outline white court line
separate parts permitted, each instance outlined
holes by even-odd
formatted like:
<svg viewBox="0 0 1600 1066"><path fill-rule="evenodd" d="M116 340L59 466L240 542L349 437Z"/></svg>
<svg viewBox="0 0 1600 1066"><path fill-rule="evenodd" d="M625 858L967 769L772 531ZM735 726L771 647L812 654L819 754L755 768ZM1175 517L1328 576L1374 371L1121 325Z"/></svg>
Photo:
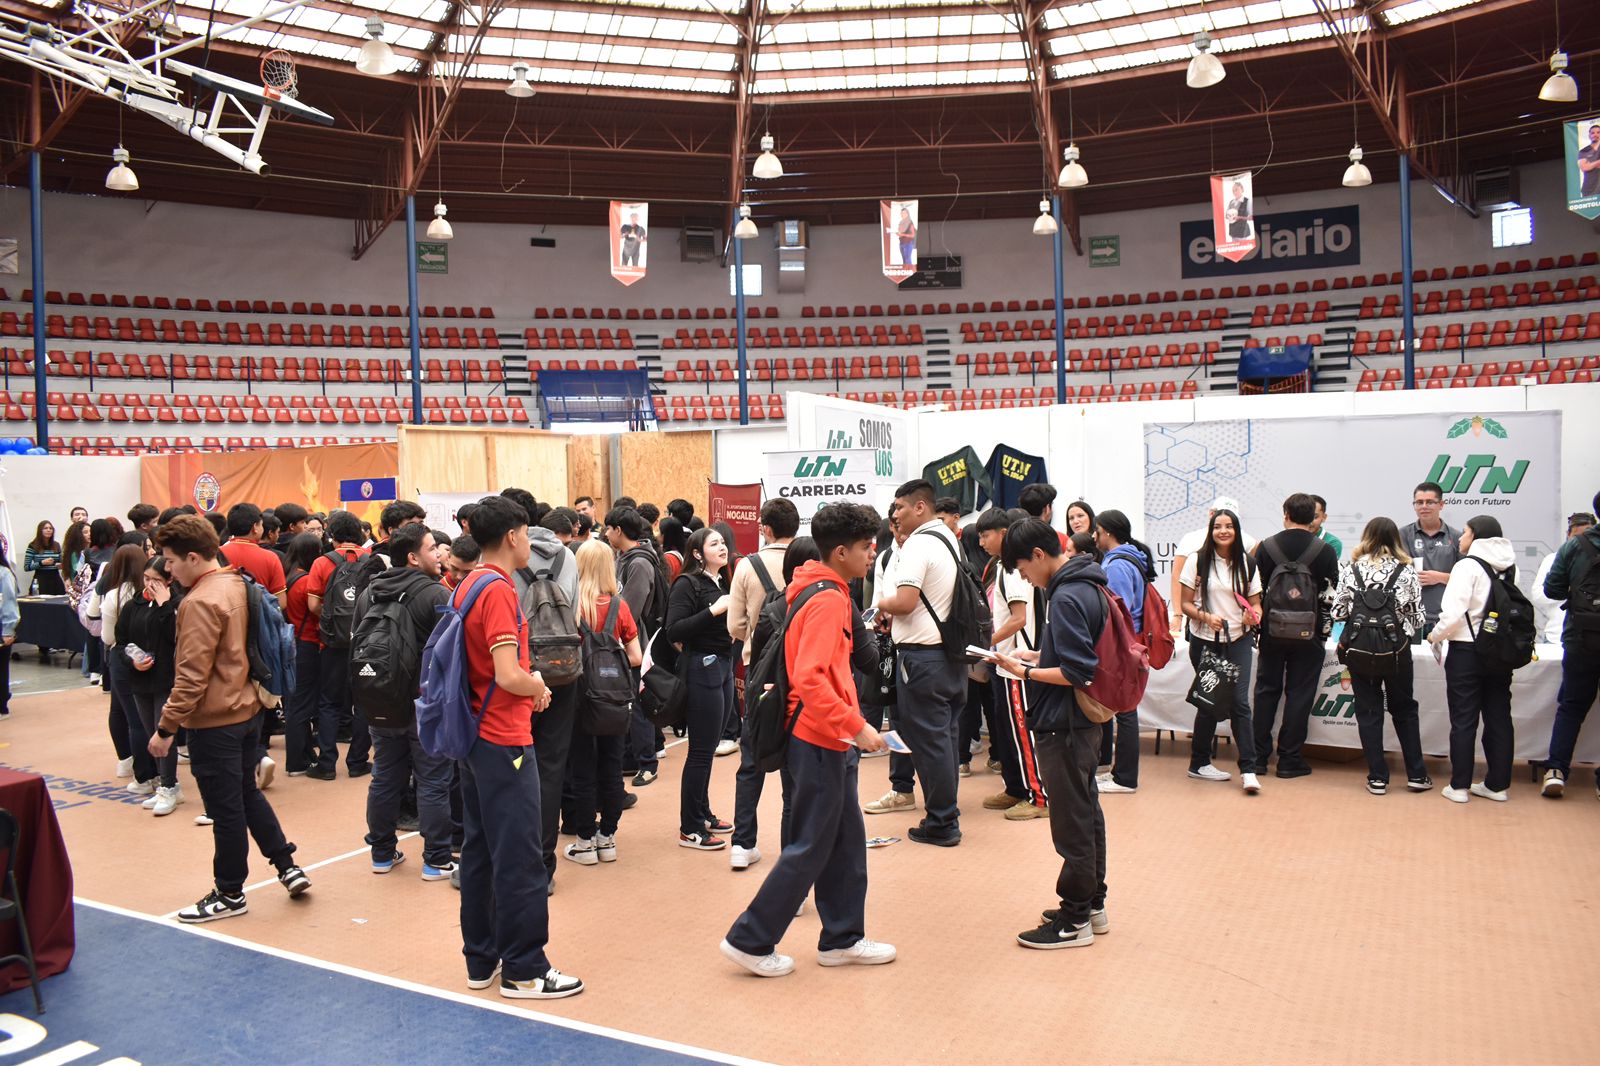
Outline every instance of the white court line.
<svg viewBox="0 0 1600 1066"><path fill-rule="evenodd" d="M74 903L121 916L160 924L193 935L324 970L443 1000L629 1043L734 1066L767 1066L762 1061L598 1025L441 989L274 947L232 937L204 927L177 924L136 911L75 896Z"/></svg>
<svg viewBox="0 0 1600 1066"><path fill-rule="evenodd" d="M60 688L52 689L21 691L13 691L12 698L18 699L65 692L84 691L101 692L100 687L89 685L86 680L83 684Z"/></svg>
<svg viewBox="0 0 1600 1066"><path fill-rule="evenodd" d="M307 873L356 856L370 854L371 846L364 846L323 860L300 868ZM245 893L278 883L277 877L275 876L246 886L241 890ZM416 837L420 834L414 830L397 836L397 843ZM165 920L173 919L184 908L180 908L161 916Z"/></svg>

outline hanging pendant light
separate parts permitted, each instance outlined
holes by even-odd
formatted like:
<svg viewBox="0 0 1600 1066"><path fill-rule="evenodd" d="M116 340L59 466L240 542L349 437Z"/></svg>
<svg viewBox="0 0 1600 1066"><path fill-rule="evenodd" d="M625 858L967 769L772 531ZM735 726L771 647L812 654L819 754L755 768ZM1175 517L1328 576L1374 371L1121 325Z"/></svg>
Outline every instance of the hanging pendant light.
<svg viewBox="0 0 1600 1066"><path fill-rule="evenodd" d="M355 63L356 69L361 73L371 76L385 76L398 72L400 63L391 46L382 39L386 26L378 15L370 15L366 21L366 33L370 39L362 44Z"/></svg>
<svg viewBox="0 0 1600 1066"><path fill-rule="evenodd" d="M1065 163L1060 172L1057 185L1064 188L1083 188L1089 183L1085 168L1077 161L1080 157L1080 152L1075 143L1070 143L1063 151Z"/></svg>
<svg viewBox="0 0 1600 1066"><path fill-rule="evenodd" d="M1343 175L1342 183L1343 187L1356 188L1372 185L1372 176L1370 171L1362 162L1364 153L1358 143L1350 151L1348 156L1350 163Z"/></svg>
<svg viewBox="0 0 1600 1066"><path fill-rule="evenodd" d="M737 239L745 240L757 237L759 232L757 227L751 218L751 207L747 204L740 204L739 209L740 220L736 225L732 235Z"/></svg>
<svg viewBox="0 0 1600 1066"><path fill-rule="evenodd" d="M758 157L753 167L752 172L753 177L760 179L774 179L782 177L784 172L781 162L774 152L775 140L769 133L760 138L761 153Z"/></svg>
<svg viewBox="0 0 1600 1066"><path fill-rule="evenodd" d="M1191 60L1187 70L1186 81L1189 88L1205 88L1221 82L1227 76L1224 67L1220 60L1209 52L1213 40L1207 31L1201 30L1194 36L1193 43L1198 52Z"/></svg>
<svg viewBox="0 0 1600 1066"><path fill-rule="evenodd" d="M453 228L446 218L447 208L441 200L436 203L434 210L434 217L427 228L426 235L430 240L447 241L453 239Z"/></svg>
<svg viewBox="0 0 1600 1066"><path fill-rule="evenodd" d="M124 192L138 191L140 186L137 176L129 165L131 155L120 143L112 154L114 165L108 173L105 182L106 188L113 191Z"/></svg>
<svg viewBox="0 0 1600 1066"><path fill-rule="evenodd" d="M1049 199L1041 199L1039 204L1040 212L1033 225L1032 231L1035 236L1052 236L1058 232L1058 225L1051 212L1051 205Z"/></svg>
<svg viewBox="0 0 1600 1066"><path fill-rule="evenodd" d="M535 91L528 78L529 68L528 64L519 61L511 65L512 79L505 89L506 94L517 99L529 98L535 95Z"/></svg>
<svg viewBox="0 0 1600 1066"><path fill-rule="evenodd" d="M1569 64L1567 53L1557 50L1552 54L1549 65L1552 72L1543 84L1538 98L1547 102L1574 103L1578 102L1578 87L1576 82L1566 71Z"/></svg>

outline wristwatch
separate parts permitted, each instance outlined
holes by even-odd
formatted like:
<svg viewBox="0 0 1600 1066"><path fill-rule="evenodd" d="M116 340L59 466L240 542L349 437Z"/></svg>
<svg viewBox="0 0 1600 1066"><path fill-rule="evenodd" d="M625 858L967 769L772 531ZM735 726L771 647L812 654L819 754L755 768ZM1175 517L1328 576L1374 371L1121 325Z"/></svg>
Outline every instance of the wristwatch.
<svg viewBox="0 0 1600 1066"><path fill-rule="evenodd" d="M1024 681L1031 681L1031 675L1034 668L1032 664L1028 664L1024 666L1023 677Z"/></svg>

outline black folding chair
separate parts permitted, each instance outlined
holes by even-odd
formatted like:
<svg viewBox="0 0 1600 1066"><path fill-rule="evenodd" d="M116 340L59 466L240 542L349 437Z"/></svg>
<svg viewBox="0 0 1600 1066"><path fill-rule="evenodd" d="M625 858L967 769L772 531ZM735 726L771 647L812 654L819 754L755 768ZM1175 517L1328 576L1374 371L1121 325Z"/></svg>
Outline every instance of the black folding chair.
<svg viewBox="0 0 1600 1066"><path fill-rule="evenodd" d="M16 921L22 953L0 957L0 968L16 961L26 965L36 1005L36 1014L44 1013L33 952L14 870L16 846L19 834L19 826L13 814L8 809L0 808L0 847L5 853L4 880L0 887L10 898L0 898L0 922Z"/></svg>

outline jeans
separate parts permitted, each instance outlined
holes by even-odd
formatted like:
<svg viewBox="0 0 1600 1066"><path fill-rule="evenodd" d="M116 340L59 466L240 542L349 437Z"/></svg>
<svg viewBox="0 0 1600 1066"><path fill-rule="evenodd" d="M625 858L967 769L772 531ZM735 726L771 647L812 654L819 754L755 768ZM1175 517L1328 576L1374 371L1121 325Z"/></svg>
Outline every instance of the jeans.
<svg viewBox="0 0 1600 1066"><path fill-rule="evenodd" d="M133 668L119 651L112 649L106 655L113 719L120 716L125 725L132 756L135 781L147 782L157 775L155 761L148 751L148 745L151 734L140 718L135 707L130 674Z"/></svg>
<svg viewBox="0 0 1600 1066"><path fill-rule="evenodd" d="M686 714L688 741L680 792L680 833L705 835L707 824L715 820L709 804L709 785L715 749L720 739L727 708L732 699L733 679L730 657L685 651L684 655L689 657Z"/></svg>
<svg viewBox="0 0 1600 1066"><path fill-rule="evenodd" d="M749 849L756 847L758 836L758 808L767 774L759 768L750 734L746 732L740 743L740 764L736 775L735 808L733 823L732 846ZM782 802L780 841L782 847L787 847L791 839L793 778L786 765L779 770Z"/></svg>
<svg viewBox="0 0 1600 1066"><path fill-rule="evenodd" d="M288 700L285 710L285 772L299 773L308 769L316 760L314 731L316 727L319 696L320 648L315 642L296 641L296 685Z"/></svg>
<svg viewBox="0 0 1600 1066"><path fill-rule="evenodd" d="M408 779L415 778L419 828L424 842L423 860L428 866L443 867L451 862L450 786L452 770L451 760L430 755L421 745L414 725L406 730L375 727L370 730L373 743L374 767L368 790L366 813L368 831L364 840L372 849L373 861L386 861L394 856L397 842L396 824Z"/></svg>
<svg viewBox="0 0 1600 1066"><path fill-rule="evenodd" d="M733 924L725 937L732 946L745 953L764 955L775 950L809 891L815 886L815 903L822 927L818 947L823 951L849 948L864 937L867 872L864 819L858 803L858 753L854 748L835 752L791 736L788 749L788 768L793 778L791 839L748 907Z"/></svg>
<svg viewBox="0 0 1600 1066"><path fill-rule="evenodd" d="M1600 690L1600 656L1587 652L1574 640L1566 640L1564 644L1561 685L1558 694L1556 715L1552 730L1547 768L1560 770L1565 777L1570 770L1570 764L1580 730ZM1596 784L1600 786L1600 767L1596 767Z"/></svg>
<svg viewBox="0 0 1600 1066"><path fill-rule="evenodd" d="M198 785L206 814L213 818L214 878L217 890L230 895L241 892L248 874L249 841L252 837L262 853L280 873L292 867L295 845L287 841L272 806L256 786L255 773L262 717L260 713L245 723L206 728L190 728L188 732L191 772Z"/></svg>
<svg viewBox="0 0 1600 1066"><path fill-rule="evenodd" d="M1041 770L1050 796L1049 815L1052 843L1063 864L1055 888L1061 904L1061 921L1075 926L1089 920L1090 911L1103 908L1106 895L1106 833L1096 779L1099 733L1091 728L1061 733L1042 733L1035 736Z"/></svg>
<svg viewBox="0 0 1600 1066"><path fill-rule="evenodd" d="M1197 670L1203 650L1208 649L1221 655L1238 667L1239 677L1234 693L1234 701L1230 719L1234 742L1238 750L1238 763L1241 773L1255 773L1256 762L1249 702L1253 643L1248 636L1228 643L1204 641L1191 637L1189 641L1189 655ZM1217 723L1208 712L1197 711L1191 748L1191 772L1212 763L1211 751Z"/></svg>
<svg viewBox="0 0 1600 1066"><path fill-rule="evenodd" d="M1351 673L1351 684L1359 736L1369 769L1369 778L1388 782L1390 774L1384 747L1384 713L1386 708L1393 722L1408 780L1420 780L1427 777L1419 730L1418 703L1414 697L1414 669L1412 656L1408 647L1399 655L1397 674L1388 678L1370 678Z"/></svg>
<svg viewBox="0 0 1600 1066"><path fill-rule="evenodd" d="M991 751L999 755L995 750L997 732L994 726L995 699L991 682L978 682L968 678L965 702L959 713L957 752L957 760L960 765L970 765L974 742L980 741L983 725L987 722L989 729Z"/></svg>
<svg viewBox="0 0 1600 1066"><path fill-rule="evenodd" d="M1472 784L1475 744L1481 718L1482 726L1482 745L1487 767L1484 783L1492 791L1504 791L1510 784L1514 750L1514 735L1511 714L1511 692L1512 672L1487 668L1472 642L1450 641L1445 661L1446 690L1450 721L1451 788L1466 789Z"/></svg>
<svg viewBox="0 0 1600 1066"><path fill-rule="evenodd" d="M997 728L991 731L992 747L999 749L1006 794L1038 806L1046 805L1047 793L1039 768L1034 734L1026 727L1027 699L1026 686L1019 680L1002 677L997 673L991 679L995 692Z"/></svg>
<svg viewBox="0 0 1600 1066"><path fill-rule="evenodd" d="M1272 751L1273 732L1280 696L1284 702L1283 721L1278 737L1279 769L1303 768L1305 760L1301 750L1308 732L1309 719L1324 658L1324 649L1320 642L1285 644L1263 638L1256 671L1254 725L1255 768L1265 774Z"/></svg>
<svg viewBox="0 0 1600 1066"><path fill-rule="evenodd" d="M889 756L889 777L892 791L908 795L913 793L915 785L915 766L911 755L891 752ZM898 730L901 724L901 712L898 704L889 706L884 709L884 728Z"/></svg>
<svg viewBox="0 0 1600 1066"><path fill-rule="evenodd" d="M85 677L102 672L104 661L104 643L100 637L90 636L84 648L81 669L81 673Z"/></svg>
<svg viewBox="0 0 1600 1066"><path fill-rule="evenodd" d="M1138 713L1135 709L1127 712L1118 713L1113 720L1102 725L1099 765L1111 765L1111 777L1116 784L1130 788L1137 788L1139 763L1139 726Z"/></svg>
<svg viewBox="0 0 1600 1066"><path fill-rule="evenodd" d="M134 709L147 736L155 733L161 708L165 701L165 694L146 694L134 693L132 697ZM172 788L178 784L176 773L177 761L177 745L176 740L166 756L155 760L155 774L158 778L160 787Z"/></svg>
<svg viewBox="0 0 1600 1066"><path fill-rule="evenodd" d="M540 777L540 795L542 855L547 872L553 877L555 871L562 792L572 745L576 712L577 682L550 687L551 702L543 712L534 715L532 724L535 751Z"/></svg>
<svg viewBox="0 0 1600 1066"><path fill-rule="evenodd" d="M569 761L569 778L575 812L572 825L581 839L591 840L597 828L596 813L598 809L598 832L609 837L617 832L626 794L620 777L625 737L619 736L593 736L578 730L572 738L572 751Z"/></svg>
<svg viewBox="0 0 1600 1066"><path fill-rule="evenodd" d="M950 663L941 647L901 646L898 650L898 729L911 751L910 758L922 782L926 815L921 827L932 836L947 836L958 832L960 811L957 804L958 720L967 696L967 666L963 663Z"/></svg>
<svg viewBox="0 0 1600 1066"><path fill-rule="evenodd" d="M638 771L658 772L659 763L656 754L664 742L664 736L645 716L636 702L631 714L629 731L625 738L624 765Z"/></svg>
<svg viewBox="0 0 1600 1066"><path fill-rule="evenodd" d="M469 978L487 978L500 961L505 979L524 981L541 978L551 968L544 951L548 938L548 876L540 857L541 834L540 789L537 761L526 747L496 745L479 737L465 760L459 762L463 801L464 838L460 864L460 923Z"/></svg>
<svg viewBox="0 0 1600 1066"><path fill-rule="evenodd" d="M320 652L318 673L320 690L317 720L319 754L316 765L323 770L333 772L338 760L338 731L345 716L352 715L351 738L346 755L346 767L359 767L367 763L371 745L369 731L364 717L352 707L349 683L349 650L323 647Z"/></svg>

